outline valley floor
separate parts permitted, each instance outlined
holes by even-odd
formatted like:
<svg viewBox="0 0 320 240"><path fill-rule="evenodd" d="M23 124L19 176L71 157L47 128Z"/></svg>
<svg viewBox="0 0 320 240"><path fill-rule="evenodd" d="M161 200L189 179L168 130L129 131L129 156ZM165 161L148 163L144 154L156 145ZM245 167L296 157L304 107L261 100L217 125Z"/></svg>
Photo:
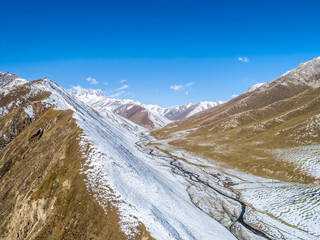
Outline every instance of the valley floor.
<svg viewBox="0 0 320 240"><path fill-rule="evenodd" d="M220 163L216 163L211 160L207 160L200 157L175 148L168 144L169 140L158 141L153 138L149 146L153 149L161 149L161 155L164 152L178 160L175 162L184 172L174 170L174 172L183 176L190 182L187 190L194 204L204 212L211 216L227 228L237 237L241 239L320 239L320 185L292 183L277 180L262 178L227 168ZM261 236L261 234L255 234L238 221L236 221L241 213L241 205L234 199L238 199L246 205L243 221L253 228L266 234L266 236ZM201 181L192 181L186 172L191 172Z"/></svg>

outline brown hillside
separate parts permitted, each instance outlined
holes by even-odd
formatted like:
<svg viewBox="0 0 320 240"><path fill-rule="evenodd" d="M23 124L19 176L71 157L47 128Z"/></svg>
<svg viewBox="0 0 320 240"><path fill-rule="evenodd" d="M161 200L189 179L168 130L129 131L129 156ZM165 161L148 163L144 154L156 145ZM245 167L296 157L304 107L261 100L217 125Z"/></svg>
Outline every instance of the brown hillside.
<svg viewBox="0 0 320 240"><path fill-rule="evenodd" d="M135 123L141 126L145 127L149 129L152 129L154 126L153 122L150 120L148 112L145 108L142 107L137 105L133 105L129 104L128 106L131 106L130 110L127 110L127 108L125 105L120 107L113 110L113 112L125 118L130 120Z"/></svg>
<svg viewBox="0 0 320 240"><path fill-rule="evenodd" d="M305 64L292 72L264 85L252 92L247 92L228 102L184 120L169 125L151 133L159 139L171 139L182 131L189 130L190 133L181 138L170 140L170 144L204 156L205 157L225 163L230 166L265 177L271 177L284 180L307 182L318 181L291 162L276 159L273 153L275 149L284 149L320 143L319 121L320 107L320 90L319 86L320 80L320 58Z"/></svg>
<svg viewBox="0 0 320 240"><path fill-rule="evenodd" d="M110 202L106 213L94 197L94 193L89 191L85 184L85 175L81 174L80 170L86 160L81 157L79 144L79 136L81 132L72 116L72 111L65 111L55 110L51 107L38 101L48 97L50 93L40 92L36 95L29 96L30 89L28 83L16 89L5 96L0 96L0 107L6 106L12 102L9 113L4 116L0 117L0 230L0 239L128 239L120 229L118 211ZM136 239L152 239L142 224ZM23 108L30 104L34 112L34 119L27 115Z"/></svg>

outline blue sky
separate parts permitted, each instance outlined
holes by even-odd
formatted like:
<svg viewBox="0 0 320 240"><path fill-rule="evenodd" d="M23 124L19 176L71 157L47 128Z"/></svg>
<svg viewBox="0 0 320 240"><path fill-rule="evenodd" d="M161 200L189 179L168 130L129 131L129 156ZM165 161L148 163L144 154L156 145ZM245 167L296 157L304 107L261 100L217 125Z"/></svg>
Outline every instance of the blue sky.
<svg viewBox="0 0 320 240"><path fill-rule="evenodd" d="M107 95L136 99L143 102L165 106L202 101L229 100L233 94L240 94L256 83L270 81L287 71L298 66L300 62L304 62L320 55L320 40L319 22L320 2L315 0L295 1L176 1L172 0L146 1L20 1L1 1L0 71L14 72L29 80L48 77L65 88L79 85L86 88L98 88L104 90Z"/></svg>

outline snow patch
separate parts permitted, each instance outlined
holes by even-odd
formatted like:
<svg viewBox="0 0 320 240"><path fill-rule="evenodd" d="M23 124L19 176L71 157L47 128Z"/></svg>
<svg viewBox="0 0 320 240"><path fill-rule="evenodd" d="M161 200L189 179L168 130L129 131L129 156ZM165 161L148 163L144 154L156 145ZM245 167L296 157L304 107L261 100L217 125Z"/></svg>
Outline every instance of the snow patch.
<svg viewBox="0 0 320 240"><path fill-rule="evenodd" d="M257 211L249 211L245 216L246 221L256 224L263 229L269 232L278 239L282 238L289 239L320 239L320 229L317 225L320 221L320 194L319 196L320 187L315 185L306 185L294 183L286 183L282 182L276 183L257 183L241 184L235 186L236 189L241 192L242 199L253 207Z"/></svg>
<svg viewBox="0 0 320 240"><path fill-rule="evenodd" d="M318 179L320 179L320 145L312 145L310 146L305 146L293 148L285 150L281 149L282 150L273 150L273 154L274 153L276 158L289 162L297 166L298 169L302 169L307 175L310 175Z"/></svg>
<svg viewBox="0 0 320 240"><path fill-rule="evenodd" d="M27 115L31 118L34 119L35 118L33 108L31 105L26 106L28 107L24 107L24 110Z"/></svg>
<svg viewBox="0 0 320 240"><path fill-rule="evenodd" d="M247 92L251 92L259 88L265 84L266 82L262 83L258 83L249 88Z"/></svg>

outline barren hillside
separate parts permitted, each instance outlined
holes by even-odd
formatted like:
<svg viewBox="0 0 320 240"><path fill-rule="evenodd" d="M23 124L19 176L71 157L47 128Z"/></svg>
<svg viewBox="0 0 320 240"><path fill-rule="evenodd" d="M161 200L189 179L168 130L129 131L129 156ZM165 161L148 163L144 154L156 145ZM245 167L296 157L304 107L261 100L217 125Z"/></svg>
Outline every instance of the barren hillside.
<svg viewBox="0 0 320 240"><path fill-rule="evenodd" d="M292 181L309 182L318 182L320 175L319 170L310 172L307 166L314 164L316 160L309 159L320 159L319 151L298 159L304 150L300 147L319 145L320 139L319 125L320 107L320 57L309 62L301 64L298 68L291 71L271 82L262 85L256 89L247 92L228 102L184 120L172 124L151 133L159 139L168 139L172 145L200 154L210 159L222 162L228 165L257 175ZM286 155L278 155L279 149L286 150ZM297 160L293 160L295 153ZM180 138L174 137L180 135Z"/></svg>

